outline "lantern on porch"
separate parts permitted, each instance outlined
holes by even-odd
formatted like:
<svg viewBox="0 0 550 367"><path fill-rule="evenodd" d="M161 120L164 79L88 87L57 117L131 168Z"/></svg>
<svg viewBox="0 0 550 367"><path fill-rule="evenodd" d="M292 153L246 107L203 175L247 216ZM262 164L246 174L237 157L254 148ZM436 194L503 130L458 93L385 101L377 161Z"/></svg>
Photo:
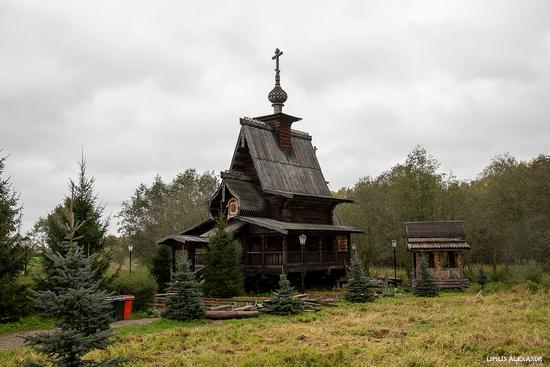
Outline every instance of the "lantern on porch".
<svg viewBox="0 0 550 367"><path fill-rule="evenodd" d="M307 238L308 237L304 234L302 234L299 236L299 240L300 244L302 247L305 246Z"/></svg>

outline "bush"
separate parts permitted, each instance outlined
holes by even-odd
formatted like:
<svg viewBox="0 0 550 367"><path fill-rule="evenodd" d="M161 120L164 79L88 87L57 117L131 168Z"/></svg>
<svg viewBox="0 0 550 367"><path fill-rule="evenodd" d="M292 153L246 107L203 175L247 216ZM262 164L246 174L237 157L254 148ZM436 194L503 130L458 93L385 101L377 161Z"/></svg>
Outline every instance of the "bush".
<svg viewBox="0 0 550 367"><path fill-rule="evenodd" d="M373 301L375 297L374 293L369 289L370 282L366 275L364 274L359 257L355 254L351 259L351 263L350 270L348 276L349 279L344 296L346 300L353 302L366 302Z"/></svg>
<svg viewBox="0 0 550 367"><path fill-rule="evenodd" d="M241 257L241 247L239 241L234 238L233 234L226 231L226 222L222 214L219 216L214 235L209 238L207 250L205 257L205 267L202 272L203 278L203 290L205 295L213 297L227 298L244 294L244 275L242 270L240 261Z"/></svg>
<svg viewBox="0 0 550 367"><path fill-rule="evenodd" d="M168 319L179 320L187 320L202 319L206 315L203 303L202 305L200 288L194 273L191 269L190 263L181 261L177 270L174 281L170 283L170 287L175 293L168 298L166 302L166 309L163 316Z"/></svg>
<svg viewBox="0 0 550 367"><path fill-rule="evenodd" d="M0 323L5 323L17 321L21 317L28 314L29 303L27 299L26 287L15 280L8 276L5 276L0 279Z"/></svg>
<svg viewBox="0 0 550 367"><path fill-rule="evenodd" d="M416 290L415 288L416 295L423 297L433 297L438 295L439 291L438 287L435 282L434 278L431 275L428 269L427 265L425 261L421 262L420 276L417 281Z"/></svg>
<svg viewBox="0 0 550 367"><path fill-rule="evenodd" d="M273 292L270 303L269 310L276 314L285 315L296 314L302 312L304 308L304 304L301 299L297 299L293 297L293 289L290 285L290 283L284 274L280 274L279 290Z"/></svg>
<svg viewBox="0 0 550 367"><path fill-rule="evenodd" d="M508 271L511 281L517 283L521 283L529 281L535 283L540 283L543 273L543 267L533 260L522 264L510 266Z"/></svg>
<svg viewBox="0 0 550 367"><path fill-rule="evenodd" d="M135 296L134 307L136 311L141 310L145 310L152 306L157 290L157 284L155 279L146 267L144 267L135 269L131 274L127 272L122 273L119 277L114 280L112 284L112 290L120 294L127 294Z"/></svg>
<svg viewBox="0 0 550 367"><path fill-rule="evenodd" d="M151 272L157 281L159 291L164 291L167 287L170 280L172 260L172 255L171 251L169 247L165 245L160 245L158 248L156 253L152 260L152 263L150 267Z"/></svg>

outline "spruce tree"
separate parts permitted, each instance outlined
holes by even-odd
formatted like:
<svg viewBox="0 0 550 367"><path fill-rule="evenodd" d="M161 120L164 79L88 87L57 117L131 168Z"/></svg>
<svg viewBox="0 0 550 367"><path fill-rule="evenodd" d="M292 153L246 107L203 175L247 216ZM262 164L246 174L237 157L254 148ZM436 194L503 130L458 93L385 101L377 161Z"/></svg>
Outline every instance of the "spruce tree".
<svg viewBox="0 0 550 367"><path fill-rule="evenodd" d="M244 277L240 262L241 252L240 244L233 236L233 234L226 231L226 222L222 214L216 225L216 230L213 236L209 240L207 250L205 256L205 266L203 272L203 290L206 295L214 297L231 297L244 293Z"/></svg>
<svg viewBox="0 0 550 367"><path fill-rule="evenodd" d="M273 313L283 315L294 314L302 312L304 308L304 305L302 300L294 298L293 295L293 289L290 284L289 280L287 278L285 274L280 274L279 289L273 292L268 310Z"/></svg>
<svg viewBox="0 0 550 367"><path fill-rule="evenodd" d="M373 301L375 297L374 293L369 289L370 283L368 278L363 271L361 263L359 258L356 253L355 255L353 255L351 260L350 269L348 283L344 296L346 300L353 302L366 302Z"/></svg>
<svg viewBox="0 0 550 367"><path fill-rule="evenodd" d="M27 341L40 352L49 356L57 366L113 366L121 364L121 360L117 359L97 362L82 359L88 352L98 349L105 349L113 343L112 334L110 327L112 307L107 298L107 293L100 289L100 285L95 276L98 271L93 264L95 255L85 256L83 247L78 246L76 234L83 224L75 221L71 209L69 209L69 221L65 226L67 239L60 244L61 252L47 251L46 255L51 262L52 266L48 275L49 291L31 291L31 298L37 307L46 315L60 320L57 325L59 331L28 337Z"/></svg>
<svg viewBox="0 0 550 367"><path fill-rule="evenodd" d="M164 245L160 245L157 250L156 254L153 258L150 268L151 273L155 277L160 291L164 291L170 281L170 272L172 257L171 251L169 247Z"/></svg>
<svg viewBox="0 0 550 367"><path fill-rule="evenodd" d="M2 178L6 157L0 157L0 323L12 321L16 320L21 314L21 305L25 304L24 295L24 288L16 283L16 279L24 267L25 261L25 253L18 234L21 220L21 208L18 203L18 196L12 189L9 178Z"/></svg>
<svg viewBox="0 0 550 367"><path fill-rule="evenodd" d="M419 278L418 277L416 288L416 295L424 297L433 297L438 295L439 291L438 287L436 284L434 279L429 272L428 267L425 261L422 261L421 266Z"/></svg>
<svg viewBox="0 0 550 367"><path fill-rule="evenodd" d="M67 209L71 204L75 220L82 223L76 234L80 239L78 243L86 257L95 254L93 258L93 265L98 271L95 275L105 289L113 278L105 275L110 265L111 258L110 253L105 247L105 241L109 223L108 219L103 218L104 205L99 204L98 196L94 191L95 177L88 177L85 157L82 155L79 165L79 173L77 182L71 179L69 183L69 193L62 204L58 205L46 218L39 221L46 235L48 247L62 254L65 250L63 243L66 233L65 225L69 220L69 214ZM47 271L54 265L48 257L44 257L44 266Z"/></svg>
<svg viewBox="0 0 550 367"><path fill-rule="evenodd" d="M481 285L482 288L482 290L487 282L487 277L482 267L480 267L479 271L476 275L476 282Z"/></svg>
<svg viewBox="0 0 550 367"><path fill-rule="evenodd" d="M163 316L168 319L181 320L186 320L201 319L205 317L205 309L202 303L200 287L188 261L181 261L178 265L178 271L176 272L174 281L170 283L170 290L175 293L166 300L166 309Z"/></svg>

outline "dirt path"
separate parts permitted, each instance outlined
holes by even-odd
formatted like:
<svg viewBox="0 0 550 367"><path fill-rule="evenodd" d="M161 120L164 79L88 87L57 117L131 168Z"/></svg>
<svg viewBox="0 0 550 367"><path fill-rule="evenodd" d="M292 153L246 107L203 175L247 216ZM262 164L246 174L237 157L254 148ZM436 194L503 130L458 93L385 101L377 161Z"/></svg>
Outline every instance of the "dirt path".
<svg viewBox="0 0 550 367"><path fill-rule="evenodd" d="M31 336L41 333L50 333L55 331L55 329L35 330L16 332L0 336L0 351L2 351L15 348L20 347L25 345L24 337ZM145 319L127 320L116 321L111 324L111 328L116 328L128 326L133 325L143 325L148 324L159 319L157 318L149 318Z"/></svg>

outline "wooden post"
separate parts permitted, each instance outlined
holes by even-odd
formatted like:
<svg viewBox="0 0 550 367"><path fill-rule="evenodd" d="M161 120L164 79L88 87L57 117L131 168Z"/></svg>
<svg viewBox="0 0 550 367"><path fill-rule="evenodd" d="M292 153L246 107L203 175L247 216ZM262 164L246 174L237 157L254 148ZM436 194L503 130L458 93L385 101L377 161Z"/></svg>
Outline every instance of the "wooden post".
<svg viewBox="0 0 550 367"><path fill-rule="evenodd" d="M196 250L194 246L192 246L192 247L188 249L188 253L189 259L191 262L191 268L194 273L196 270Z"/></svg>
<svg viewBox="0 0 550 367"><path fill-rule="evenodd" d="M288 263L288 240L287 235L283 235L283 273Z"/></svg>
<svg viewBox="0 0 550 367"><path fill-rule="evenodd" d="M176 269L176 251L175 246L177 245L173 245L171 246L172 250L172 273L175 273Z"/></svg>
<svg viewBox="0 0 550 367"><path fill-rule="evenodd" d="M320 258L319 256L320 262L321 263L323 263L323 259L322 252L323 252L322 245L322 237L320 234L319 239L319 250Z"/></svg>
<svg viewBox="0 0 550 367"><path fill-rule="evenodd" d="M263 233L261 239L261 258L262 272L265 265L265 257L264 259L265 253L266 239L266 235L267 234Z"/></svg>

